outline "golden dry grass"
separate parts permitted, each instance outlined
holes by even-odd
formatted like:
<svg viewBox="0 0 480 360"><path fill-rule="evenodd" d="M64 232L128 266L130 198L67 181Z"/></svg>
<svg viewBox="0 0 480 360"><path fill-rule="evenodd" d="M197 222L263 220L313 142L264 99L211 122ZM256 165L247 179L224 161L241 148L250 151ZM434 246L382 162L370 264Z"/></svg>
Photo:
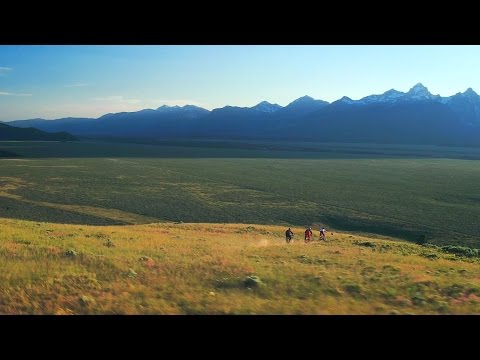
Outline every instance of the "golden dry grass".
<svg viewBox="0 0 480 360"><path fill-rule="evenodd" d="M170 223L121 226L97 226L67 225L0 219L0 313L7 314L390 314L480 314L480 270L478 261L443 253L437 249L386 239L376 239L344 233L328 234L327 242L314 241L306 246L303 242L303 229L294 228L295 242L285 244L284 227L240 224L176 224ZM245 278L252 275L259 276L263 283L258 286L246 286Z"/></svg>

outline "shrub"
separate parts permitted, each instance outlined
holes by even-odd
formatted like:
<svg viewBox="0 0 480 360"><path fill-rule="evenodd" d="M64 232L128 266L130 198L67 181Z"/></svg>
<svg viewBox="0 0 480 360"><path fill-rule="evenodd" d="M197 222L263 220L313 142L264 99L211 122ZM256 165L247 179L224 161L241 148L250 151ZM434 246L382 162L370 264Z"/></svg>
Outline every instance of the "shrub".
<svg viewBox="0 0 480 360"><path fill-rule="evenodd" d="M66 251L65 255L69 257L75 257L79 255L78 252L72 249L70 249Z"/></svg>
<svg viewBox="0 0 480 360"><path fill-rule="evenodd" d="M30 245L31 243L31 241L23 240L19 239L17 240L13 240L13 242L17 244Z"/></svg>
<svg viewBox="0 0 480 360"><path fill-rule="evenodd" d="M480 256L479 249L466 247L451 245L447 245L449 246L444 246L440 249L444 252L467 257L478 257Z"/></svg>
<svg viewBox="0 0 480 360"><path fill-rule="evenodd" d="M85 307L92 305L94 306L96 304L95 300L91 297L84 295L79 298L79 300L80 304Z"/></svg>
<svg viewBox="0 0 480 360"><path fill-rule="evenodd" d="M106 243L104 245L108 247L115 247L115 245L109 238Z"/></svg>
<svg viewBox="0 0 480 360"><path fill-rule="evenodd" d="M373 243L368 241L364 241L366 242L355 242L356 245L366 247L375 248L376 246L377 245Z"/></svg>
<svg viewBox="0 0 480 360"><path fill-rule="evenodd" d="M422 245L425 247L431 248L433 249L440 250L441 248L441 247L430 243L426 243Z"/></svg>
<svg viewBox="0 0 480 360"><path fill-rule="evenodd" d="M438 255L434 253L422 253L419 255L428 259L433 260L438 259Z"/></svg>
<svg viewBox="0 0 480 360"><path fill-rule="evenodd" d="M257 276L249 276L245 278L244 283L245 287L256 287L263 284L263 283L259 277Z"/></svg>
<svg viewBox="0 0 480 360"><path fill-rule="evenodd" d="M422 245L426 244L427 240L426 242L426 235L425 234L419 235L415 242L420 245Z"/></svg>
<svg viewBox="0 0 480 360"><path fill-rule="evenodd" d="M344 286L344 288L350 295L354 296L358 296L362 295L362 289L360 285L356 284L348 284Z"/></svg>

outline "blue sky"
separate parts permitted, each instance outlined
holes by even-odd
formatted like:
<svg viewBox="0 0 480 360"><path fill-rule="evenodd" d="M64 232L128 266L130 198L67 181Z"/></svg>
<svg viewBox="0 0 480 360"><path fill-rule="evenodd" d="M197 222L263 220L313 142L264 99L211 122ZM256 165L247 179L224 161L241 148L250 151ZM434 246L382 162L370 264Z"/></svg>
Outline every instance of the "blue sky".
<svg viewBox="0 0 480 360"><path fill-rule="evenodd" d="M480 93L480 46L263 46L233 46L0 46L0 120L4 121L39 117L49 119L72 116L77 117L97 117L110 112L133 111L165 105L193 104L210 109L227 105L252 106L264 100L284 106L304 95L332 102L344 96L356 99L372 94L382 93L392 88L405 92L420 81L433 93L448 96L465 91L469 86Z"/></svg>

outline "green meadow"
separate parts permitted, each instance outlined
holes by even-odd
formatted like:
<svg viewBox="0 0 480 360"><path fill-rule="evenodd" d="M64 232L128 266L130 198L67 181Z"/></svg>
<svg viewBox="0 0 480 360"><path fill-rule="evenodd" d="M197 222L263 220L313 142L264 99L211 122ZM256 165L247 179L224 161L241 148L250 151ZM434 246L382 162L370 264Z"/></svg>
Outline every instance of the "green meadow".
<svg viewBox="0 0 480 360"><path fill-rule="evenodd" d="M446 148L390 146L385 148L363 145L333 145L258 143L186 142L157 144L9 142L1 144L0 149L18 156L0 158L0 217L61 223L103 225L172 222L246 223L309 226L325 225L331 229L389 236L415 241L424 237L428 242L441 245L454 244L479 248L480 188L480 161L465 159L476 156L477 150Z"/></svg>

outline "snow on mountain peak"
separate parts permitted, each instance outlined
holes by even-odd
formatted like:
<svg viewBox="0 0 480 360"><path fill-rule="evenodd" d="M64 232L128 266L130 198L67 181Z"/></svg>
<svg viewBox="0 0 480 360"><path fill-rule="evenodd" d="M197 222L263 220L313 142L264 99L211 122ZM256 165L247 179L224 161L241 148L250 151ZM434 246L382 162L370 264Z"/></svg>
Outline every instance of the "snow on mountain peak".
<svg viewBox="0 0 480 360"><path fill-rule="evenodd" d="M406 95L406 98L410 100L428 100L436 98L439 98L438 94L437 96L432 95L424 85L418 82L415 86L410 89Z"/></svg>
<svg viewBox="0 0 480 360"><path fill-rule="evenodd" d="M383 95L384 98L393 99L398 98L404 95L406 95L402 92L398 91L394 89L389 89L391 90L386 91Z"/></svg>
<svg viewBox="0 0 480 360"><path fill-rule="evenodd" d="M430 94L427 88L421 83L417 83L416 85L409 90L409 93L414 94Z"/></svg>
<svg viewBox="0 0 480 360"><path fill-rule="evenodd" d="M196 110L206 111L206 110L200 107L193 105L187 105L181 106L177 105L173 106L164 105L158 108L157 107L157 111L166 113L169 112L176 112L180 111L184 112L191 111L198 111Z"/></svg>
<svg viewBox="0 0 480 360"><path fill-rule="evenodd" d="M392 89L387 91L381 95L370 95L358 100L359 103L364 104L377 103L392 102L401 97L405 95L405 94L396 90Z"/></svg>

